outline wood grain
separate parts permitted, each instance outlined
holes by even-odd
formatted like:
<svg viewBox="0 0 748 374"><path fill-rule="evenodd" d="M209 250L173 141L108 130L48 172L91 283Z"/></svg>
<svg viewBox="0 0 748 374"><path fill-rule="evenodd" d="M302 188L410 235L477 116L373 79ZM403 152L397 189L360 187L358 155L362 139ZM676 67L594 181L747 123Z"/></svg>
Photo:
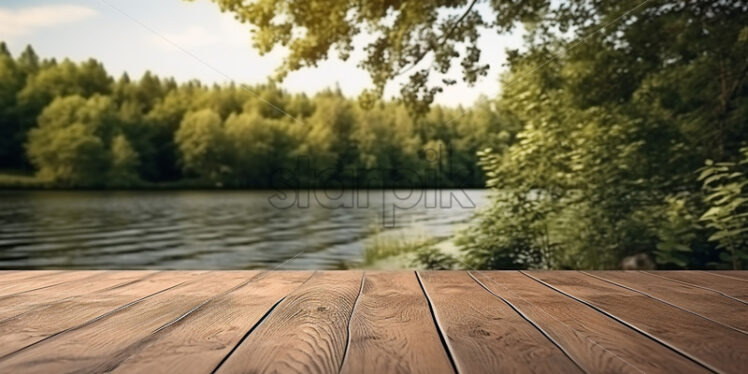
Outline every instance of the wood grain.
<svg viewBox="0 0 748 374"><path fill-rule="evenodd" d="M505 303L484 289L465 272L418 272L432 305L439 324L446 338L459 372L480 373L513 372L556 373L560 372L573 373L582 371L558 347Z"/></svg>
<svg viewBox="0 0 748 374"><path fill-rule="evenodd" d="M63 273L59 270L38 270L16 271L6 271L8 270L0 272L0 289L6 285L29 279L38 278L45 276Z"/></svg>
<svg viewBox="0 0 748 374"><path fill-rule="evenodd" d="M410 373L493 372L684 373L742 373L748 358L748 336L744 333L747 305L735 298L745 294L748 272L589 272L527 272L381 272L339 271L322 272L190 271L93 271L0 271L0 373L98 372L189 373L299 372L324 373L393 372Z"/></svg>
<svg viewBox="0 0 748 374"><path fill-rule="evenodd" d="M354 311L350 325L350 345L341 373L452 373L453 369L434 323L427 300L413 271L406 272L367 272L362 292Z"/></svg>
<svg viewBox="0 0 748 374"><path fill-rule="evenodd" d="M217 373L337 373L342 362L347 342L347 327L355 301L359 295L363 274L357 271L330 271L317 273L302 286L283 300L265 320L240 344L219 369Z"/></svg>
<svg viewBox="0 0 748 374"><path fill-rule="evenodd" d="M55 303L84 294L102 291L114 287L121 287L154 274L154 271L117 271L98 273L90 277L86 277L80 281L76 280L54 284L50 286L28 291L0 297L0 322L39 307L50 306Z"/></svg>
<svg viewBox="0 0 748 374"><path fill-rule="evenodd" d="M686 283L708 289L726 296L734 298L748 304L748 288L745 283L737 280L732 281L727 278L701 271L648 271L648 273Z"/></svg>
<svg viewBox="0 0 748 374"><path fill-rule="evenodd" d="M700 288L650 275L646 273L614 271L597 271L588 273L592 275L641 292L649 296L677 306L730 327L740 330L744 333L748 333L748 306L732 299L726 298L716 293Z"/></svg>
<svg viewBox="0 0 748 374"><path fill-rule="evenodd" d="M82 271L54 272L47 272L37 273L33 276L15 280L4 279L0 285L0 297L5 297L16 294L51 286L71 281L79 281L96 275L102 273L102 271Z"/></svg>
<svg viewBox="0 0 748 374"><path fill-rule="evenodd" d="M136 302L143 298L183 282L188 282L204 272L163 272L127 286L70 298L59 302L39 307L0 322L0 369L4 366L2 358L11 353L68 329L73 329L86 324L106 314Z"/></svg>
<svg viewBox="0 0 748 374"><path fill-rule="evenodd" d="M123 359L112 372L133 373L211 373L260 319L280 300L310 277L311 272L279 272L263 273L253 278L245 285L217 298L183 319L133 345L129 356L120 355ZM115 363L110 361L110 367L115 367Z"/></svg>
<svg viewBox="0 0 748 374"><path fill-rule="evenodd" d="M0 371L34 373L68 372L85 373L99 373L111 371L118 362L129 355L133 347L138 345L141 340L159 329L184 317L199 307L207 300L257 274L256 272L224 272L219 275L208 273L199 275L191 282L183 284L148 298L131 307L78 328L66 332L15 354L0 362Z"/></svg>
<svg viewBox="0 0 748 374"><path fill-rule="evenodd" d="M553 290L518 272L500 271L502 272L471 272L476 279L498 296L506 300L537 325L568 352L588 373L701 373L709 371L637 332L619 323L575 300Z"/></svg>
<svg viewBox="0 0 748 374"><path fill-rule="evenodd" d="M734 270L725 270L721 271L707 271L711 274L727 277L734 279L742 280L748 282L748 272L746 271Z"/></svg>
<svg viewBox="0 0 748 374"><path fill-rule="evenodd" d="M727 373L744 373L744 365L748 360L748 340L744 334L637 293L578 272L529 272L531 276L553 287L593 306L624 323L643 332L715 371Z"/></svg>

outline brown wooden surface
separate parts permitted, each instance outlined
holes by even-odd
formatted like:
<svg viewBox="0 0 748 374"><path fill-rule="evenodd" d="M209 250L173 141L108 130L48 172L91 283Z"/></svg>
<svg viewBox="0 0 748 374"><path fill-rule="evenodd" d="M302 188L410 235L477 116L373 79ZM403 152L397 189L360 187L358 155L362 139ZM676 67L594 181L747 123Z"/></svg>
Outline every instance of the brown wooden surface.
<svg viewBox="0 0 748 374"><path fill-rule="evenodd" d="M723 271L710 271L710 274L714 274L715 275L728 277L734 279L740 279L745 281L748 282L748 272L744 271L739 271L725 270Z"/></svg>
<svg viewBox="0 0 748 374"><path fill-rule="evenodd" d="M452 373L453 369L448 356L443 347L426 299L414 272L366 272L363 289L351 319L350 344L342 370L345 373Z"/></svg>
<svg viewBox="0 0 748 374"><path fill-rule="evenodd" d="M748 284L722 276L700 271L680 271L676 272L658 271L648 272L648 273L707 289L727 297L733 298L744 303L748 303Z"/></svg>
<svg viewBox="0 0 748 374"><path fill-rule="evenodd" d="M200 372L208 373L215 369L246 334L245 327L257 324L266 312L310 277L308 272L268 272L256 275L243 284L218 297L184 318L151 335L146 339L111 372L128 373L179 373Z"/></svg>
<svg viewBox="0 0 748 374"><path fill-rule="evenodd" d="M191 282L184 283L148 298L130 307L103 318L99 318L48 339L42 343L16 353L8 357L3 364L9 372L40 373L49 373L72 372L84 367L90 372L105 372L112 369L138 345L141 340L160 328L182 317L211 297L228 289L255 273L247 274L230 272L218 277L214 277L207 273L196 276Z"/></svg>
<svg viewBox="0 0 748 374"><path fill-rule="evenodd" d="M748 365L748 304L748 272L723 271L719 272L532 272L456 271L452 272L270 271L0 271L0 373L67 373L131 372L224 373L264 372L355 373L487 373L506 372L529 373L583 372L591 373L743 373Z"/></svg>
<svg viewBox="0 0 748 374"><path fill-rule="evenodd" d="M602 271L598 272L590 272L590 275L595 276L613 283L636 291L660 301L693 313L726 326L740 330L744 333L748 333L748 306L737 301L707 290L684 283L676 282L647 274L638 272L618 271ZM744 285L748 288L748 282Z"/></svg>
<svg viewBox="0 0 748 374"><path fill-rule="evenodd" d="M21 276L21 280L10 280L0 281L0 298L4 298L36 290L38 290L72 281L84 281L88 278L94 277L102 272L98 271L91 271L51 272L42 271L34 272L28 277Z"/></svg>
<svg viewBox="0 0 748 374"><path fill-rule="evenodd" d="M0 321L4 321L39 307L46 307L81 295L113 288L126 286L132 282L136 282L148 276L155 275L154 271L120 271L100 273L92 277L87 277L80 281L68 281L41 288L0 297L0 301L9 307L0 310Z"/></svg>
<svg viewBox="0 0 748 374"><path fill-rule="evenodd" d="M361 288L363 273L356 271L345 272L317 272L307 282L281 302L274 310L237 348L219 368L218 373L253 373L260 372L281 373L285 372L306 373L338 373L347 346L348 324L353 308Z"/></svg>
<svg viewBox="0 0 748 374"><path fill-rule="evenodd" d="M588 372L599 373L686 373L707 372L709 371L673 351L585 305L565 296L521 273L515 272L472 272L474 277L499 297L504 298L535 323L557 342L568 350L569 354Z"/></svg>
<svg viewBox="0 0 748 374"><path fill-rule="evenodd" d="M50 275L61 273L61 271L51 270L37 270L35 271L4 271L0 276L0 290L1 290L8 285L18 284L16 282L28 280L34 278L40 278L45 276Z"/></svg>
<svg viewBox="0 0 748 374"><path fill-rule="evenodd" d="M538 373L573 373L581 371L565 353L533 326L527 322L509 306L489 293L478 284L465 272L423 272L420 277L433 305L436 317L445 336L459 372L517 372L523 370Z"/></svg>
<svg viewBox="0 0 748 374"><path fill-rule="evenodd" d="M748 362L748 336L708 320L627 289L579 272L530 272L531 276L560 291L576 297L625 324L646 334L650 337L715 371L722 372L743 372Z"/></svg>
<svg viewBox="0 0 748 374"><path fill-rule="evenodd" d="M45 304L0 321L0 367L5 356L15 353L24 348L55 335L67 333L68 330L77 328L111 314L117 313L151 296L188 279L192 274L166 272L131 285L102 292L97 292L67 299L63 301ZM0 314L4 314L8 310L15 310L16 306L12 301L7 303L0 300Z"/></svg>

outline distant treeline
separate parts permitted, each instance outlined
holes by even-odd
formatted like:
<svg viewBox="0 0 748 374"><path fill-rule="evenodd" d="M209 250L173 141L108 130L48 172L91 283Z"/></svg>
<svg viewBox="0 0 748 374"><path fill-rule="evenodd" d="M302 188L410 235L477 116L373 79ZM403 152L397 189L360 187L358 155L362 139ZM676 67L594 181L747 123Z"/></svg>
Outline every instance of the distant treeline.
<svg viewBox="0 0 748 374"><path fill-rule="evenodd" d="M15 59L2 42L0 51L0 169L33 172L39 185L59 187L213 186L262 188L300 184L322 187L353 185L365 187L392 186L484 186L484 179L475 155L481 149L509 143L518 129L502 121L492 103L485 101L468 109L433 106L429 113L416 119L403 106L393 102L379 103L363 108L357 100L344 97L338 90L330 90L311 96L288 93L270 84L253 86L223 85L205 85L196 80L178 84L173 78L161 78L149 72L136 80L125 74L116 79L109 75L102 64L93 59L80 63L39 58L30 45Z"/></svg>

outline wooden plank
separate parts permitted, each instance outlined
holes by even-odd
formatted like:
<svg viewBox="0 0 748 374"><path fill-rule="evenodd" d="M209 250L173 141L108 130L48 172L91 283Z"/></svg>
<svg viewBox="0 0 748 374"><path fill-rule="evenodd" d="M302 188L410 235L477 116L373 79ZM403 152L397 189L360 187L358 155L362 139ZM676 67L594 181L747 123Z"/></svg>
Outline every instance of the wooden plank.
<svg viewBox="0 0 748 374"><path fill-rule="evenodd" d="M146 299L131 307L75 329L70 330L8 357L0 362L0 371L32 373L83 372L99 373L110 371L112 364L130 355L130 348L138 346L140 341L161 328L177 321L201 306L208 300L220 293L226 291L257 274L257 272L222 272L201 274L191 282L183 284Z"/></svg>
<svg viewBox="0 0 748 374"><path fill-rule="evenodd" d="M704 368L656 342L573 299L555 291L518 272L471 272L483 285L499 297L503 298L536 324L569 353L580 366L590 373L693 373L710 372Z"/></svg>
<svg viewBox="0 0 748 374"><path fill-rule="evenodd" d="M360 291L363 274L357 271L331 271L317 273L301 287L293 292L276 307L270 315L257 326L218 369L218 373L275 372L284 373L337 373L342 362L347 342L347 326L354 305Z"/></svg>
<svg viewBox="0 0 748 374"><path fill-rule="evenodd" d="M715 371L726 373L743 373L744 365L748 360L748 346L746 336L739 332L637 293L578 272L529 272L530 276L593 307L602 312L642 332L690 358Z"/></svg>
<svg viewBox="0 0 748 374"><path fill-rule="evenodd" d="M414 272L366 272L362 293L354 310L350 325L350 343L341 373L423 373L428 374L453 372L452 365L441 341L427 301Z"/></svg>
<svg viewBox="0 0 748 374"><path fill-rule="evenodd" d="M589 274L635 290L662 301L684 309L729 327L739 330L744 333L748 333L748 309L746 305L732 299L726 298L716 293L683 283L665 279L641 272L607 271L596 271Z"/></svg>
<svg viewBox="0 0 748 374"><path fill-rule="evenodd" d="M117 309L138 301L147 296L184 282L192 280L203 272L163 272L154 276L124 287L93 293L71 298L52 304L39 307L0 322L0 360L7 355L25 347L38 342L64 330L71 329L85 324Z"/></svg>
<svg viewBox="0 0 748 374"><path fill-rule="evenodd" d="M114 368L111 372L134 373L211 373L254 325L278 302L310 277L311 272L286 272L278 271L259 274L244 286L217 298L180 321L148 336L130 349L131 356L119 355L108 361L109 367ZM115 359L123 359L120 364Z"/></svg>
<svg viewBox="0 0 748 374"><path fill-rule="evenodd" d="M32 309L50 305L72 297L93 292L98 292L113 287L120 287L136 281L150 275L155 274L155 271L109 271L78 281L71 281L59 283L51 286L6 296L0 298L0 321L13 317L26 312Z"/></svg>
<svg viewBox="0 0 748 374"><path fill-rule="evenodd" d="M0 275L0 288L5 286L6 284L10 284L18 282L26 279L30 279L37 278L50 275L62 273L62 271L58 270L26 270L24 271L3 271Z"/></svg>
<svg viewBox="0 0 748 374"><path fill-rule="evenodd" d="M715 275L728 277L731 278L740 280L748 282L748 271L740 270L723 270L719 271L708 271L708 273Z"/></svg>
<svg viewBox="0 0 748 374"><path fill-rule="evenodd" d="M711 274L707 272L697 271L648 271L648 273L686 283L713 291L738 300L744 303L748 303L748 287L742 282Z"/></svg>
<svg viewBox="0 0 748 374"><path fill-rule="evenodd" d="M65 272L47 272L16 280L9 280L0 285L0 297L4 297L20 293L51 286L65 282L74 281L79 281L94 276L104 271L67 271Z"/></svg>
<svg viewBox="0 0 748 374"><path fill-rule="evenodd" d="M560 372L569 373L582 372L580 368L556 345L505 303L484 289L465 272L418 272L424 287L459 372L480 373L513 372L556 373Z"/></svg>

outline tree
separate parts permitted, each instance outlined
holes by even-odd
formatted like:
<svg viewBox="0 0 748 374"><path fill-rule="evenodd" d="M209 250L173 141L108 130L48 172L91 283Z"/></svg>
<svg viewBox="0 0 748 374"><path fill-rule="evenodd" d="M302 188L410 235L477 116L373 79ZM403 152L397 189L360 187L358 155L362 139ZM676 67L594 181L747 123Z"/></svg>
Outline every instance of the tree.
<svg viewBox="0 0 748 374"><path fill-rule="evenodd" d="M164 89L158 76L153 75L150 71L146 71L144 74L134 87L134 98L142 107L146 111L150 110L156 103L159 100L164 96Z"/></svg>
<svg viewBox="0 0 748 374"><path fill-rule="evenodd" d="M37 66L38 59L29 46L26 53L19 58L19 65L23 71L29 71L28 76L25 81L25 85L17 95L17 104L16 111L17 115L18 137L17 144L24 144L29 130L35 125L37 117L47 105L57 98L72 95L78 95L84 97L90 97L97 94L109 94L111 79L100 63L92 59L79 65L67 60L59 64L51 62Z"/></svg>
<svg viewBox="0 0 748 374"><path fill-rule="evenodd" d="M23 155L22 140L24 135L18 120L17 103L16 99L17 93L23 86L23 76L18 65L13 59L4 42L0 43L0 82L3 82L0 86L0 167L4 168L13 167L19 168L23 166Z"/></svg>
<svg viewBox="0 0 748 374"><path fill-rule="evenodd" d="M529 29L527 51L511 53L509 73L504 77L500 108L522 125L516 142L503 150L487 150L480 158L490 185L498 193L493 207L481 214L479 222L467 232L463 246L475 266L490 267L505 264L522 267L571 268L617 268L625 256L645 254L664 266L710 267L720 248L705 246L705 233L693 217L729 221L724 216L712 215L702 216L700 204L690 204L700 192L694 171L708 157L731 160L738 158L737 145L746 141L744 130L748 46L741 42L748 4L703 1L641 4L603 1L582 6L573 0L550 13L550 17ZM711 226L715 231L735 233L741 230L733 219L730 226ZM660 38L651 38L656 30L679 30ZM569 32L570 37L549 32L553 26ZM735 260L737 251L727 249L727 258Z"/></svg>
<svg viewBox="0 0 748 374"><path fill-rule="evenodd" d="M146 114L144 122L148 124L148 137L153 149L152 157L142 157L142 165L150 165L154 173L149 175L152 180L165 180L170 181L177 180L183 176L179 163L179 149L175 142L174 136L177 131L184 116L193 106L194 99L200 92L188 85L169 92Z"/></svg>
<svg viewBox="0 0 748 374"><path fill-rule="evenodd" d="M89 99L75 95L55 99L42 113L39 118L39 126L30 132L27 150L29 158L36 168L41 179L63 186L100 186L104 184L107 171L109 167L109 159L107 149L116 119L116 112L109 97L95 96Z"/></svg>
<svg viewBox="0 0 748 374"><path fill-rule="evenodd" d="M345 99L340 92L327 91L315 96L314 101L315 108L312 115L307 119L307 129L304 141L299 150L300 155L309 158L314 169L323 170L334 173L336 177L342 177L346 168L355 167L356 163L355 147L351 143L352 132L357 123L350 100Z"/></svg>
<svg viewBox="0 0 748 374"><path fill-rule="evenodd" d="M741 151L743 158L738 162L724 162L718 163L708 160L705 167L700 170L699 180L702 181L705 194L705 201L709 208L699 219L714 233L709 236L709 240L718 243L718 248L722 250L720 257L723 263L728 264L732 269L737 270L743 269L748 258L746 247L748 243L748 176L746 176L745 167L748 163L748 147L743 147Z"/></svg>
<svg viewBox="0 0 748 374"><path fill-rule="evenodd" d="M182 163L185 171L194 173L198 176L215 183L221 183L223 177L229 170L226 160L227 148L227 142L221 117L209 108L197 111L189 112L185 115L175 136L175 140L181 153Z"/></svg>
<svg viewBox="0 0 748 374"><path fill-rule="evenodd" d="M401 88L402 97L416 113L424 113L436 94L446 85L455 83L447 80L436 83L431 73L446 73L456 61L460 61L464 80L472 84L487 73L488 65L480 61L481 52L477 45L479 28L493 28L500 31L510 30L518 20L533 20L539 18L542 10L547 9L549 1L535 0L529 2L491 1L491 8L495 11L496 19L485 19L476 0L416 1L398 0L388 1L286 0L281 1L267 0L244 1L232 0L213 0L224 11L230 12L241 22L249 24L254 30L254 46L262 53L267 53L277 46L286 47L289 52L277 73L278 78L282 78L290 72L305 67L314 67L320 60L325 60L334 48L341 60L348 60L354 48L354 39L365 32L373 35L373 40L365 47L366 57L359 63L371 76L375 88L363 94L364 102L381 97L386 83L402 75L408 75L407 81ZM431 58L431 66L421 63Z"/></svg>
<svg viewBox="0 0 748 374"><path fill-rule="evenodd" d="M398 185L403 186L422 186L425 178L423 164L418 158L418 151L422 148L420 139L414 135L413 124L405 109L393 104L383 104L368 110L358 109L356 115L358 125L351 135L351 140L356 144L358 156L357 164L362 171L359 183L367 187L378 187L381 182L386 186ZM370 185L366 182L377 182Z"/></svg>
<svg viewBox="0 0 748 374"><path fill-rule="evenodd" d="M18 65L23 74L24 78L37 73L41 65L38 57L31 45L27 45L26 47L19 56L17 62Z"/></svg>
<svg viewBox="0 0 748 374"><path fill-rule="evenodd" d="M292 130L295 124L283 119L265 118L256 113L243 113L238 115L231 115L226 121L226 134L229 140L232 163L235 167L232 171L234 183L240 186L269 187L276 174L284 171L291 172L295 170L295 152L299 144L299 136Z"/></svg>
<svg viewBox="0 0 748 374"><path fill-rule="evenodd" d="M19 104L29 111L38 111L49 103L55 98L70 95L79 95L83 97L89 97L95 94L108 94L112 81L101 64L92 59L78 65L67 59L60 63L40 69L38 73L31 76L23 89L18 95Z"/></svg>
<svg viewBox="0 0 748 374"><path fill-rule="evenodd" d="M272 84L268 85L263 85L250 89L254 93L243 103L243 112L255 112L266 118L281 118L287 116L286 101L286 94L276 86Z"/></svg>
<svg viewBox="0 0 748 374"><path fill-rule="evenodd" d="M130 143L124 135L120 134L112 139L111 152L111 166L107 180L108 186L121 187L130 187L140 184L140 179L137 171L139 164L139 155L133 148Z"/></svg>
<svg viewBox="0 0 748 374"><path fill-rule="evenodd" d="M457 60L461 64L464 82L472 83L487 73L487 65L480 61L481 52L477 44L480 29L506 33L522 22L529 31L528 40L535 46L554 43L561 32L592 47L569 52L590 53L596 45L615 45L619 55L599 58L594 72L578 82L591 89L586 96L631 94L637 80L635 69L606 70L624 65L618 63L621 59L633 63L633 68L665 62L649 59L654 55L671 56L670 62L678 62L680 56L697 63L705 57L690 51L707 48L718 53L705 58L716 63L701 65L719 78L712 83L721 92L712 98L722 108L715 113L718 123L715 136L721 139L729 117L730 102L738 90L745 75L745 47L736 37L746 23L746 2L718 2L707 0L669 2L642 2L637 0L589 2L585 0L572 0L560 3L549 0L516 1L491 0L487 6L476 0L419 1L262 0L247 1L230 0L213 0L224 11L232 13L240 21L253 27L254 47L264 54L279 46L287 47L288 53L278 72L279 79L291 71L314 66L336 49L341 59L348 60L354 48L354 39L366 32L373 38L364 49L366 57L358 64L370 73L374 86L364 97L380 97L387 82L407 74L407 82L401 86L402 99L419 113L424 113L426 107L443 86L455 83L448 80L438 82L432 75L447 72ZM651 40L651 35L661 35L657 43ZM660 30L673 30L663 36ZM617 89L605 89L613 84Z"/></svg>
<svg viewBox="0 0 748 374"><path fill-rule="evenodd" d="M296 170L298 166L311 167L320 175L304 174L302 183L316 182L315 186L328 187L368 182L365 175L355 181L355 169L372 169L372 178L389 178L390 182L402 185L420 184L420 180L401 180L396 171L424 171L439 164L443 171L454 163L464 174L446 175L428 182L434 186L477 184L482 176L476 168L474 151L480 149L497 136L503 137L503 123L484 108L450 109L437 106L421 120L411 119L402 104L383 101L370 113L359 109L356 100L347 98L337 89L329 89L310 98L302 94L290 94L271 83L254 86L241 86L233 84L208 86L193 80L178 85L174 80L146 72L140 80L131 80L126 73L114 80L95 59L80 63L68 60L40 59L29 46L16 61L0 44L0 73L4 84L0 87L1 153L8 156L0 160L0 166L18 169L45 164L43 174L54 184L69 186L78 185L127 186L145 182L174 182L186 176L202 178L191 183L224 183L237 186L268 187L277 170ZM64 160L40 157L29 166L24 148L31 130L45 123L33 143L35 152L48 146L40 140L43 136L56 137L79 121L100 142L105 152L99 153L105 174L97 181L50 172L49 163L70 163L71 157ZM224 122L225 147L220 152L219 173L215 167L196 169L187 166L175 138L186 115L208 109ZM437 160L423 161L436 150L450 153ZM57 118L47 115L41 122L37 120L46 108L56 113ZM450 120L462 114L467 122ZM105 103L106 109L96 108L95 103ZM71 146L74 153L85 148ZM390 175L380 175L385 168Z"/></svg>

